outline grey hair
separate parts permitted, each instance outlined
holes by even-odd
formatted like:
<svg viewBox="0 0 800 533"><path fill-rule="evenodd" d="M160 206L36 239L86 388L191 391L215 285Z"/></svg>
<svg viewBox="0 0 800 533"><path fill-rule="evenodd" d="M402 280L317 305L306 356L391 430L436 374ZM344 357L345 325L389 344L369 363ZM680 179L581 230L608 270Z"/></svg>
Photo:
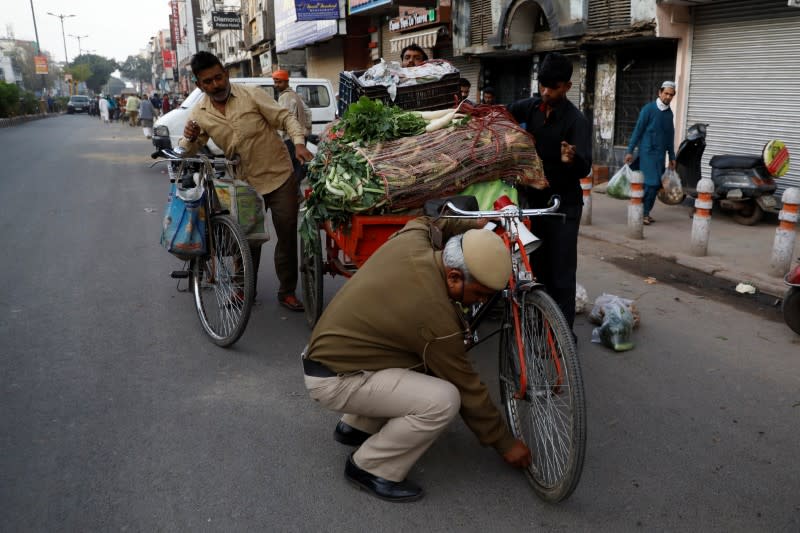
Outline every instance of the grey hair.
<svg viewBox="0 0 800 533"><path fill-rule="evenodd" d="M448 240L444 248L442 257L445 268L452 268L461 271L464 278L464 283L472 283L472 277L466 266L462 247L463 233L452 237Z"/></svg>

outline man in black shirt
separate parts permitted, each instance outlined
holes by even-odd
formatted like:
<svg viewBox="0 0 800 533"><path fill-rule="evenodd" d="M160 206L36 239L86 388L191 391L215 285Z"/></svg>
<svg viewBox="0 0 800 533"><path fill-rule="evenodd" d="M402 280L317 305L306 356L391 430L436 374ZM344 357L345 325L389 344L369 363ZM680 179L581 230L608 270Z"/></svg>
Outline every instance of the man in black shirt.
<svg viewBox="0 0 800 533"><path fill-rule="evenodd" d="M552 195L559 195L561 199L560 212L567 216L563 223L560 217L535 217L531 219L533 233L542 240L542 244L532 255L534 270L538 280L544 284L548 292L557 301L571 328L574 324L578 233L583 204L580 179L588 175L591 169L591 128L585 117L565 96L571 87L572 65L569 59L559 53L550 53L542 62L538 78L539 94L533 98L518 101L509 106L509 111L535 138L537 152L542 160L544 172L550 186L542 191L520 185L520 196L532 208L546 207Z"/></svg>

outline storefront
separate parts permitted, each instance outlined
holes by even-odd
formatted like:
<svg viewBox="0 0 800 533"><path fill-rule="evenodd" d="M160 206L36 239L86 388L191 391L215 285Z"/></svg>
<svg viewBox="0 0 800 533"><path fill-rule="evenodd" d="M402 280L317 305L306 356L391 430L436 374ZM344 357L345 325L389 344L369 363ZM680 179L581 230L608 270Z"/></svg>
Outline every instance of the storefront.
<svg viewBox="0 0 800 533"><path fill-rule="evenodd" d="M707 146L703 159L702 168L704 177L711 177L708 162L713 155L722 154L758 155L767 141L778 138L785 141L796 161L800 155L800 99L800 8L788 7L786 0L729 0L696 7L694 13L694 36L692 45L687 117L687 124L708 123ZM800 165L794 164L787 175L778 181L781 190L788 186L800 186Z"/></svg>

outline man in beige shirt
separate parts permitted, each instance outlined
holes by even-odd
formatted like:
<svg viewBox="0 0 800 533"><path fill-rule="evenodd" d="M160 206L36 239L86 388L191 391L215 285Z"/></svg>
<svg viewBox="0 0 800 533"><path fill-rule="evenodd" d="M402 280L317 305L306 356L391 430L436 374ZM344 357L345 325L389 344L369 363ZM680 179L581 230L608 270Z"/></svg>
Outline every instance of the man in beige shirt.
<svg viewBox="0 0 800 533"><path fill-rule="evenodd" d="M297 187L293 172L293 165L286 147L278 134L278 130L286 131L294 143L297 158L302 162L309 162L313 156L305 146L305 134L302 125L261 88L230 84L228 74L217 57L207 52L199 52L192 57L191 66L197 85L205 94L192 111L179 144L193 154L211 138L224 151L226 158L241 157L240 176L263 195L266 209L271 211L277 238L274 260L279 283L278 298L280 304L294 311L303 311L303 305L295 296L298 274L297 223L298 208ZM260 260L260 247L251 248L257 273Z"/></svg>

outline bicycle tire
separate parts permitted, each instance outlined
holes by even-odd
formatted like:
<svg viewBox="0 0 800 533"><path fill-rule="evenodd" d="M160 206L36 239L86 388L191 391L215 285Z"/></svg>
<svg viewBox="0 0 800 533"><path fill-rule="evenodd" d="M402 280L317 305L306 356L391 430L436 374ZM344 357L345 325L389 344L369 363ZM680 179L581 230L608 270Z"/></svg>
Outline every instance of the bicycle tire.
<svg viewBox="0 0 800 533"><path fill-rule="evenodd" d="M323 267L321 238L318 230L312 233L308 241L304 237L301 241L300 252L300 265L303 298L305 310L305 317L309 327L313 328L322 314L323 306L323 278L324 274Z"/></svg>
<svg viewBox="0 0 800 533"><path fill-rule="evenodd" d="M560 309L552 298L541 289L536 289L523 294L520 300L520 325L522 329L527 375L527 386L523 399L514 398L520 383L516 339L513 328L504 328L501 334L499 358L499 373L501 398L512 433L532 450L533 463L525 473L536 495L547 502L559 502L570 496L578 484L582 472L586 445L586 412L582 376L572 333ZM510 302L506 306L506 316L512 323Z"/></svg>
<svg viewBox="0 0 800 533"><path fill-rule="evenodd" d="M229 215L214 215L209 219L208 230L211 236L212 248L208 256L193 260L191 269L194 298L197 312L203 329L214 343L222 347L229 347L241 337L248 323L253 304L255 292L255 273L249 246L247 240L238 224Z"/></svg>

